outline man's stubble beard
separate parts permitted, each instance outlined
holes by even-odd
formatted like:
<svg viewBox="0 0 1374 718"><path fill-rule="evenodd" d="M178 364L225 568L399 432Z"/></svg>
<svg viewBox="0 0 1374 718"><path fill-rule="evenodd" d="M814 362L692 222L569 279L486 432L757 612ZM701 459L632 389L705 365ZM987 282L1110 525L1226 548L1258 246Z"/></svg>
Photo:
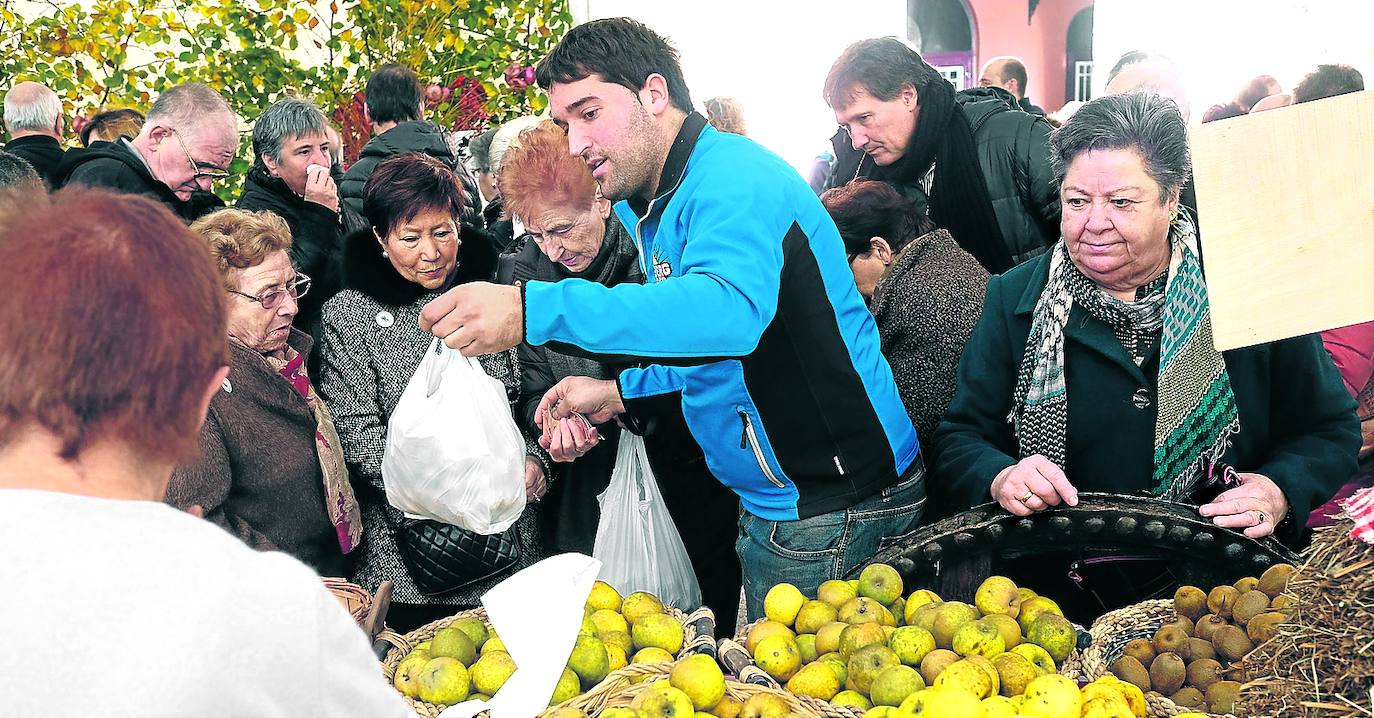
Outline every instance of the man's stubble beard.
<svg viewBox="0 0 1374 718"><path fill-rule="evenodd" d="M626 142L622 143L625 156L614 163L610 183L603 184L599 183L604 197L613 202L639 197L649 201L648 188L654 181L653 173L656 165L654 154L657 150L657 132L652 116L641 104L632 116L632 120L626 130Z"/></svg>

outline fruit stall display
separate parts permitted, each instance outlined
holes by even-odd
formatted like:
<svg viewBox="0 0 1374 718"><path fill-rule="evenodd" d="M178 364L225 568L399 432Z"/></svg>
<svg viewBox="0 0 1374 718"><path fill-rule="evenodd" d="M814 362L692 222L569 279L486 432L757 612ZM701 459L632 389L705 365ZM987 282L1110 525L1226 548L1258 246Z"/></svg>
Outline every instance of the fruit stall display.
<svg viewBox="0 0 1374 718"><path fill-rule="evenodd" d="M1188 714L1235 715L1237 696L1247 673L1243 663L1255 647L1272 639L1295 606L1294 598L1284 592L1295 567L1278 563L1261 574L1207 589L1182 585L1171 599L1149 601L1108 613L1097 620L1090 631L1093 640L1083 654L1082 671L1088 679L1111 675L1144 691L1152 715L1165 716Z"/></svg>
<svg viewBox="0 0 1374 718"><path fill-rule="evenodd" d="M565 667L548 704L553 707L590 691L627 666L673 663L676 659L698 650L708 653L704 658L714 664L714 620L708 608L689 615L662 603L652 594L639 592L623 597L610 585L597 580L587 598L582 625ZM480 608L438 620L392 641L396 644L383 660L383 676L408 699L418 716L437 717L446 707L472 699L490 699L518 668Z"/></svg>
<svg viewBox="0 0 1374 718"><path fill-rule="evenodd" d="M926 588L905 594L903 579L893 567L878 562L865 567L856 580L833 580L822 583L815 598L804 596L795 586L785 583L772 587L764 599L765 618L750 625L733 641L722 642L720 657L727 667L744 677L757 669L808 704L843 708L854 718L906 718L910 716L1039 716L1043 718L1072 718L1115 715L1107 709L1125 708L1124 716L1145 717L1145 698L1140 690L1109 675L1081 690L1074 680L1058 673L1076 654L1079 630L1063 616L1056 602L1001 576L987 577L972 595L972 603L944 599Z"/></svg>

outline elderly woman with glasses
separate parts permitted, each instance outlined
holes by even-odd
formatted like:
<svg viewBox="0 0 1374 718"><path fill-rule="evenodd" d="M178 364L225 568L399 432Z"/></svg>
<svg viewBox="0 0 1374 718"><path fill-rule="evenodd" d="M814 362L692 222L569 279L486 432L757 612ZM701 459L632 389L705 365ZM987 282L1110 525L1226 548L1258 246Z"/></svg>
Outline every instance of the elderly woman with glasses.
<svg viewBox="0 0 1374 718"><path fill-rule="evenodd" d="M329 413L304 370L312 339L291 326L302 298L310 287L310 278L296 271L289 258L291 234L284 220L272 213L226 209L203 217L190 228L206 242L219 271L228 309L229 374L212 399L206 420L199 433L197 458L175 469L165 498L168 503L205 516L256 549L288 552L326 576L346 575L346 556L362 541L362 519L350 485L341 445Z"/></svg>

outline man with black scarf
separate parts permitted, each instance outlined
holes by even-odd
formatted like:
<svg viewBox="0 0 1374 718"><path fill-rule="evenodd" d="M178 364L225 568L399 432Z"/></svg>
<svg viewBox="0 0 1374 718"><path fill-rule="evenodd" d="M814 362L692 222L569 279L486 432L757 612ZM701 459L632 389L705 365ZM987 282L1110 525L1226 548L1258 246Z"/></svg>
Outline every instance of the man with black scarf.
<svg viewBox="0 0 1374 718"><path fill-rule="evenodd" d="M832 140L836 158L827 187L839 186L859 177L888 181L914 202L994 275L1042 253L1058 238L1059 209L1058 188L1051 176L1048 143L1051 128L1043 118L1020 111L1013 96L999 88L979 88L958 92L916 52L893 37L864 40L850 46L832 66L823 93L841 126Z"/></svg>

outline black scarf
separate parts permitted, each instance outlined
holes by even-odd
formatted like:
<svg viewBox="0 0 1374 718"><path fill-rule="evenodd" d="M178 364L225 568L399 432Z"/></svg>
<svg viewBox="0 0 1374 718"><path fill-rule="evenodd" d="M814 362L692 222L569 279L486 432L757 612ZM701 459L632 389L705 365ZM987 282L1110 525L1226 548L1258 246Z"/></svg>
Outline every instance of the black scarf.
<svg viewBox="0 0 1374 718"><path fill-rule="evenodd" d="M876 179L919 184L934 162L935 172L929 199L929 215L938 226L949 230L960 247L971 254L993 275L1012 268L1013 262L998 225L981 166L978 160L972 129L965 114L958 105L953 87L931 69L936 78L918 87L918 119L906 152L899 160L885 167L877 167L868 175Z"/></svg>

